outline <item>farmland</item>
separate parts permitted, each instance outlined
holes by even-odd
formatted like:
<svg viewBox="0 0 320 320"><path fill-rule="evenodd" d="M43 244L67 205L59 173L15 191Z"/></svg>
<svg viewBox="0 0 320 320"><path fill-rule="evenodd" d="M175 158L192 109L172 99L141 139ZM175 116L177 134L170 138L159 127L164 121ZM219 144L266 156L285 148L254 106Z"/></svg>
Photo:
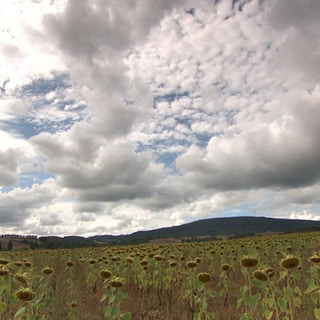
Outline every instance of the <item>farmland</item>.
<svg viewBox="0 0 320 320"><path fill-rule="evenodd" d="M140 245L48 250L47 249L4 251L0 253L0 319L93 319L130 319L143 320L219 319L223 320L266 319L286 320L301 319L320 319L320 253L319 249L320 233L298 233L274 236L192 243L153 243Z"/></svg>

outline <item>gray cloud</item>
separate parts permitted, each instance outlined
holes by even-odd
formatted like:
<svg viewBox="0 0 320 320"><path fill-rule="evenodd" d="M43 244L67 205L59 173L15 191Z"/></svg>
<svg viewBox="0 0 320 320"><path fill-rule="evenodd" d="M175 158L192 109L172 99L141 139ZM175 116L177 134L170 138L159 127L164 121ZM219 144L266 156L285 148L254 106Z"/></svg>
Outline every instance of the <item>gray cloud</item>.
<svg viewBox="0 0 320 320"><path fill-rule="evenodd" d="M272 9L269 14L268 19L269 24L272 30L276 31L281 43L278 59L278 65L284 67L293 81L297 78L303 79L306 84L313 85L319 81L320 67L318 62L320 58L320 44L318 40L320 36L320 23L319 19L320 9L320 5L319 1L315 0L300 1L296 0L286 0L282 1L275 1Z"/></svg>
<svg viewBox="0 0 320 320"><path fill-rule="evenodd" d="M59 175L58 182L61 186L69 188L77 191L79 200L92 201L117 201L121 199L132 199L138 197L145 197L151 194L154 187L162 176L162 166L153 164L150 154L146 153L136 153L134 150L134 145L125 141L105 146L102 145L90 154L90 150L85 150L85 148L72 148L68 149L69 142L66 141L58 143L51 135L46 134L42 134L31 139L49 158L46 166L48 170ZM81 156L84 153L87 157ZM85 145L90 148L90 144Z"/></svg>
<svg viewBox="0 0 320 320"><path fill-rule="evenodd" d="M64 222L57 213L49 213L49 214L41 216L40 219L40 225L47 226L53 226L61 224Z"/></svg>
<svg viewBox="0 0 320 320"><path fill-rule="evenodd" d="M57 16L51 15L47 15L44 19L44 23L50 31L56 38L61 48L62 48L72 56L79 57L83 57L90 62L94 58L100 58L102 53L107 49L106 53L113 54L109 51L120 52L133 44L144 40L149 33L150 28L158 23L166 12L174 7L179 1L163 0L154 3L144 0L139 0L129 1L122 0L115 2L106 2L102 0L88 1L83 1L69 0L63 14Z"/></svg>
<svg viewBox="0 0 320 320"><path fill-rule="evenodd" d="M74 203L73 210L76 213L99 213L103 212L104 207L101 203L97 202L79 202L81 201Z"/></svg>
<svg viewBox="0 0 320 320"><path fill-rule="evenodd" d="M0 186L9 186L13 185L17 183L19 179L19 176L17 170L18 159L20 155L20 152L16 150L11 149L7 149L9 150L3 151L0 150Z"/></svg>
<svg viewBox="0 0 320 320"><path fill-rule="evenodd" d="M123 63L123 59L132 46L146 39L152 27L158 23L167 11L173 8L180 1L171 1L165 0L159 1L155 4L145 0L108 2L97 0L92 2L86 1L79 2L70 0L64 12L58 15L47 15L44 19L44 23L50 36L55 39L60 49L67 54L71 68L71 76L88 88L84 95L93 116L92 125L97 134L107 137L111 137L128 134L135 122L144 119L152 105L152 99L148 87L139 83L138 79L129 79L127 67Z"/></svg>
<svg viewBox="0 0 320 320"><path fill-rule="evenodd" d="M304 95L294 94L286 99L286 113L276 122L265 124L256 124L251 128L237 135L218 137L213 137L210 141L206 150L201 150L193 146L183 155L177 159L177 165L188 181L196 183L202 187L223 190L259 188L272 186L295 187L315 183L320 177L319 163L320 159L320 147L319 138L320 130L317 124L320 115L318 106L319 98L317 91L312 94L305 93Z"/></svg>
<svg viewBox="0 0 320 320"><path fill-rule="evenodd" d="M0 193L0 222L5 225L8 224L19 225L23 224L26 219L32 214L32 210L40 207L51 202L56 196L55 187L54 189L53 181L49 180L46 184L39 185L35 184L30 188L26 188L24 189L16 188L12 191L8 193Z"/></svg>
<svg viewBox="0 0 320 320"><path fill-rule="evenodd" d="M169 177L170 184L166 182L159 183L161 169L149 169L153 161L144 154L136 154L132 146L120 147L109 140L130 133L136 125L145 121L145 112L151 104L151 95L146 101L144 108L139 109L139 103L128 104L120 97L132 97L131 82L127 76L127 69L120 58L122 53L134 45L143 43L152 26L160 21L161 14L151 22L141 21L140 2L131 3L132 9L124 23L119 7L130 5L123 2L108 8L98 1L95 8L84 2L74 10L75 2L71 1L62 16L46 16L45 23L48 29L76 65L75 58L79 58L83 65L73 69L75 75L87 75L86 83L97 84L96 88L84 94L93 113L92 122L76 124L64 137L64 141L43 134L31 140L48 156L47 169L58 174L58 182L63 186L77 191L78 199L85 201L120 201L124 199L136 199L142 206L163 209L179 203L191 202L209 189L226 190L281 186L292 187L315 182L319 174L316 164L319 158L319 148L316 137L318 133L317 125L310 125L309 120L317 119L317 110L307 98L302 100L309 112L301 113L289 94L274 107L265 96L267 88L276 92L282 80L277 80L269 70L276 50L268 44L273 40L272 35L266 36L260 26L252 32L257 23L258 6L246 4L243 17L238 11L225 25L202 15L200 8L196 17L211 26L205 29L191 16L187 19L169 20L151 35L159 46L157 53L160 58L156 64L148 63L151 67L148 71L143 64L140 76L147 82L152 78L159 84L155 75L169 80L163 89L163 95L173 91L178 83L188 91L199 90L197 102L191 96L187 105L179 103L179 99L172 102L162 101L169 106L165 109L159 104L158 113L168 118L154 116L152 120L160 120L148 133L163 140L171 141L174 136L194 141L194 133L213 135L206 149L192 147L178 158L176 164L185 177ZM192 117L188 122L177 122L177 115L189 110ZM131 27L136 23L137 31L142 22L144 31L138 37ZM132 101L138 101L144 94L140 91ZM215 45L209 49L204 45L209 41ZM146 57L153 59L154 47ZM225 32L215 28L217 22ZM188 51L184 50L186 44L192 44ZM176 32L164 37L170 29ZM210 82L216 83L215 87L207 87ZM82 36L94 33L93 37ZM164 4L163 13L169 3ZM274 7L273 12L282 11ZM279 107L279 103L283 103L286 107ZM179 128L184 131L173 133ZM208 73L208 67L215 72ZM107 18L102 17L108 10ZM176 187L175 180L181 184ZM200 192L194 191L200 186ZM253 94L258 89L259 95ZM212 19L216 14L212 11Z"/></svg>
<svg viewBox="0 0 320 320"><path fill-rule="evenodd" d="M296 190L290 190L286 193L286 197L291 199L292 203L302 205L311 205L316 204L320 202L320 187L319 182L318 184L310 186L306 186L305 188L301 188Z"/></svg>

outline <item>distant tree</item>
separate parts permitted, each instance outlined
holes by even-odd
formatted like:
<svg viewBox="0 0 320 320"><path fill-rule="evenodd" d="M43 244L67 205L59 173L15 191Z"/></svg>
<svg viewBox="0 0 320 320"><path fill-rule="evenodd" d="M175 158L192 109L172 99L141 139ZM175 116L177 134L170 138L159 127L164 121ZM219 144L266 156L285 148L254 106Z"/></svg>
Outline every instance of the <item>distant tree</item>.
<svg viewBox="0 0 320 320"><path fill-rule="evenodd" d="M32 241L28 242L30 247L30 249L34 249L38 248L38 241L36 240L37 241Z"/></svg>
<svg viewBox="0 0 320 320"><path fill-rule="evenodd" d="M9 240L8 243L7 248L8 250L12 250L13 248L13 244L12 240Z"/></svg>

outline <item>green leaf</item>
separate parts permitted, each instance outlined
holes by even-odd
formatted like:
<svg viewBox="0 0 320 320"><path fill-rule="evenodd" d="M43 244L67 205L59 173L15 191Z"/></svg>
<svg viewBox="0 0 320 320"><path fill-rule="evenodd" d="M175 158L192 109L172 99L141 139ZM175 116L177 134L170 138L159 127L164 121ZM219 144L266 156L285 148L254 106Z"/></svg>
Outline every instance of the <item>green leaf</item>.
<svg viewBox="0 0 320 320"><path fill-rule="evenodd" d="M197 296L194 298L195 304L199 304L202 300L202 298L198 296Z"/></svg>
<svg viewBox="0 0 320 320"><path fill-rule="evenodd" d="M193 316L193 320L201 320L201 314L199 313L195 313Z"/></svg>
<svg viewBox="0 0 320 320"><path fill-rule="evenodd" d="M247 313L243 314L240 315L240 320L250 320L249 314Z"/></svg>
<svg viewBox="0 0 320 320"><path fill-rule="evenodd" d="M241 298L237 300L237 308L238 310L241 306L243 304L241 303L245 300Z"/></svg>
<svg viewBox="0 0 320 320"><path fill-rule="evenodd" d="M199 307L200 311L205 312L207 311L208 304L205 300L205 302L201 303Z"/></svg>
<svg viewBox="0 0 320 320"><path fill-rule="evenodd" d="M242 270L241 271L244 276L246 276L250 274L250 270L249 272L248 268L244 267L240 269Z"/></svg>
<svg viewBox="0 0 320 320"><path fill-rule="evenodd" d="M288 310L287 304L287 300L285 298L281 297L277 299L277 301L278 305L282 312L287 312Z"/></svg>
<svg viewBox="0 0 320 320"><path fill-rule="evenodd" d="M121 319L124 320L131 320L132 316L131 317L131 313L127 313L123 314Z"/></svg>
<svg viewBox="0 0 320 320"><path fill-rule="evenodd" d="M275 289L275 296L282 296L283 295L283 291L282 290L278 285Z"/></svg>
<svg viewBox="0 0 320 320"><path fill-rule="evenodd" d="M289 287L285 287L284 290L284 296L287 300L291 300L291 299L293 295L293 288Z"/></svg>
<svg viewBox="0 0 320 320"><path fill-rule="evenodd" d="M295 287L294 292L300 297L301 297L303 293L302 292L300 288L299 287Z"/></svg>
<svg viewBox="0 0 320 320"><path fill-rule="evenodd" d="M268 288L267 287L268 283L264 281L260 281L256 279L254 279L252 280L252 284L255 288L256 287L260 289L264 292L266 293L268 292Z"/></svg>
<svg viewBox="0 0 320 320"><path fill-rule="evenodd" d="M320 320L320 309L319 308L315 308L314 311L314 313L316 320Z"/></svg>
<svg viewBox="0 0 320 320"><path fill-rule="evenodd" d="M116 298L115 295L111 295L108 302L109 304L109 305L113 303L114 302Z"/></svg>
<svg viewBox="0 0 320 320"><path fill-rule="evenodd" d="M26 307L25 306L21 307L17 312L16 311L15 318L17 318L24 315L26 310Z"/></svg>
<svg viewBox="0 0 320 320"><path fill-rule="evenodd" d="M275 303L275 299L270 297L271 298L265 298L263 299L266 303L269 308L272 308L273 307Z"/></svg>
<svg viewBox="0 0 320 320"><path fill-rule="evenodd" d="M271 310L265 309L263 312L263 316L264 316L266 320L271 320L272 316L273 316L273 312Z"/></svg>
<svg viewBox="0 0 320 320"><path fill-rule="evenodd" d="M248 287L244 286L243 286L241 287L240 288L240 293L241 297L244 297L246 294L248 290Z"/></svg>
<svg viewBox="0 0 320 320"><path fill-rule="evenodd" d="M255 294L257 295L248 296L245 298L246 302L247 305L254 310L257 306L261 296L260 294Z"/></svg>
<svg viewBox="0 0 320 320"><path fill-rule="evenodd" d="M278 282L279 282L284 279L288 276L288 272L289 271L285 270L280 272Z"/></svg>
<svg viewBox="0 0 320 320"><path fill-rule="evenodd" d="M302 299L300 297L296 297L293 299L293 303L297 308L301 308L302 304Z"/></svg>
<svg viewBox="0 0 320 320"><path fill-rule="evenodd" d="M206 314L207 319L210 320L214 320L215 318L215 314L212 312L210 312Z"/></svg>
<svg viewBox="0 0 320 320"><path fill-rule="evenodd" d="M108 296L108 294L106 293L104 293L100 300L100 302L101 302L105 301Z"/></svg>
<svg viewBox="0 0 320 320"><path fill-rule="evenodd" d="M216 298L220 297L220 294L217 292L213 290L206 290L206 293L208 297L212 298Z"/></svg>
<svg viewBox="0 0 320 320"><path fill-rule="evenodd" d="M132 300L131 299L130 295L124 292L120 292L118 295L118 297L120 300L124 300L124 299L128 300Z"/></svg>
<svg viewBox="0 0 320 320"><path fill-rule="evenodd" d="M317 304L319 297L318 293L319 292L315 291L313 292L312 292L310 296L313 303L315 305Z"/></svg>
<svg viewBox="0 0 320 320"><path fill-rule="evenodd" d="M112 319L117 319L120 314L120 307L118 304L116 307L115 305L112 309Z"/></svg>
<svg viewBox="0 0 320 320"><path fill-rule="evenodd" d="M308 288L307 289L305 292L305 294L308 294L320 288L318 285L316 285L313 279L307 279Z"/></svg>
<svg viewBox="0 0 320 320"><path fill-rule="evenodd" d="M111 318L111 313L112 309L110 307L106 306L103 308L103 311L104 317L108 319Z"/></svg>

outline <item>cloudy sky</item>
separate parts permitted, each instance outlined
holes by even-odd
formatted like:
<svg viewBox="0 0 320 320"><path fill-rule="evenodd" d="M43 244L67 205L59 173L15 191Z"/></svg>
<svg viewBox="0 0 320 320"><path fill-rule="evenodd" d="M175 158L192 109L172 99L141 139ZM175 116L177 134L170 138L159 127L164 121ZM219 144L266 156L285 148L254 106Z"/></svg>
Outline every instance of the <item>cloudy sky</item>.
<svg viewBox="0 0 320 320"><path fill-rule="evenodd" d="M228 217L241 215L313 219L320 219L320 0L284 0L280 1L238 0L0 0L0 233L12 233L46 235L68 235L121 234L179 224L209 217Z"/></svg>

